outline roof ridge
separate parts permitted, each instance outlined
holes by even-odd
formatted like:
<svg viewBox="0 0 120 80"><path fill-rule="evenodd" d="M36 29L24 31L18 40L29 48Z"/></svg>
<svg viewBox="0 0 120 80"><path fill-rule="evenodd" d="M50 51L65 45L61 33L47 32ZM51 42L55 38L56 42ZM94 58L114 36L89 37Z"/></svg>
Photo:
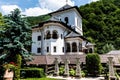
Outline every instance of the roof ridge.
<svg viewBox="0 0 120 80"><path fill-rule="evenodd" d="M57 10L57 11L66 9L71 7L73 7L67 4L65 5Z"/></svg>

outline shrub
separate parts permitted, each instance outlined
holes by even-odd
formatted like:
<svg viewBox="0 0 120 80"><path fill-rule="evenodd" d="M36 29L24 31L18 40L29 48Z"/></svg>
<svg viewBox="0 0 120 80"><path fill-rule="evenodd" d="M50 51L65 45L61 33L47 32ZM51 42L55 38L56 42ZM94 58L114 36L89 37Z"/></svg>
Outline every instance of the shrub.
<svg viewBox="0 0 120 80"><path fill-rule="evenodd" d="M75 76L75 70L74 69L70 69L69 73L71 77L72 76Z"/></svg>
<svg viewBox="0 0 120 80"><path fill-rule="evenodd" d="M64 66L61 66L59 69L59 74L62 75L64 74Z"/></svg>
<svg viewBox="0 0 120 80"><path fill-rule="evenodd" d="M45 77L45 74L43 69L41 68L25 68L27 69L22 69L20 70L20 74L21 78L40 78Z"/></svg>
<svg viewBox="0 0 120 80"><path fill-rule="evenodd" d="M3 77L5 70L2 65L1 67L0 65L0 80L3 80Z"/></svg>
<svg viewBox="0 0 120 80"><path fill-rule="evenodd" d="M115 74L115 75L117 79L118 80L120 79L120 77L116 71Z"/></svg>
<svg viewBox="0 0 120 80"><path fill-rule="evenodd" d="M86 59L86 66L87 72L89 75L96 76L100 75L102 70L102 65L101 64L99 55L94 53L95 54L87 54Z"/></svg>
<svg viewBox="0 0 120 80"><path fill-rule="evenodd" d="M85 71L81 71L82 78L83 77L87 76L86 75Z"/></svg>
<svg viewBox="0 0 120 80"><path fill-rule="evenodd" d="M20 70L21 66L22 56L20 54L16 54L15 59L17 67L15 70L14 80L18 80L20 77Z"/></svg>

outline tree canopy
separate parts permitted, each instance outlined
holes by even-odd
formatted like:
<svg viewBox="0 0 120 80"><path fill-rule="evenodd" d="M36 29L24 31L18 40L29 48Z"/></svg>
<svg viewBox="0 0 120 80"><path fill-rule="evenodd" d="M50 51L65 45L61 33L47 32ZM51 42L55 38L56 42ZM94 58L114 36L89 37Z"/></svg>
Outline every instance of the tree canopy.
<svg viewBox="0 0 120 80"><path fill-rule="evenodd" d="M4 25L4 22L2 14L0 12L0 30L2 30L2 26Z"/></svg>
<svg viewBox="0 0 120 80"><path fill-rule="evenodd" d="M26 17L26 18L30 24L32 26L33 26L41 22L45 21L51 17L48 15L41 15L43 16L38 16L34 17L36 16Z"/></svg>
<svg viewBox="0 0 120 80"><path fill-rule="evenodd" d="M115 48L116 49L120 49L120 41L119 36L120 38L120 32L119 34L120 30L120 1L116 0L100 0L100 1L89 3L91 4L87 4L83 6L82 6L79 8L82 16L83 18L83 28L84 36L89 37L91 37L93 41L94 42L95 42L97 48L97 52L100 53L102 53L102 49L104 48L101 48L107 44L112 44Z"/></svg>
<svg viewBox="0 0 120 80"><path fill-rule="evenodd" d="M87 54L86 59L86 67L88 75L96 76L100 75L102 70L102 66L99 55L97 53L89 54L91 53Z"/></svg>
<svg viewBox="0 0 120 80"><path fill-rule="evenodd" d="M19 9L15 9L15 10L10 13L12 14L9 14L4 17L4 21L5 25L3 26L4 30L0 31L0 39L1 37L0 42L1 42L0 45L1 43L0 47L2 48L2 52L3 54L7 54L8 57L11 57L16 56L14 55L19 54L23 56L23 57L27 56L25 54L29 53L28 52L27 50L31 43L30 39L31 37L30 33L31 29L29 26L28 22L23 18L22 19L22 15L20 13ZM13 59L11 58L8 60Z"/></svg>

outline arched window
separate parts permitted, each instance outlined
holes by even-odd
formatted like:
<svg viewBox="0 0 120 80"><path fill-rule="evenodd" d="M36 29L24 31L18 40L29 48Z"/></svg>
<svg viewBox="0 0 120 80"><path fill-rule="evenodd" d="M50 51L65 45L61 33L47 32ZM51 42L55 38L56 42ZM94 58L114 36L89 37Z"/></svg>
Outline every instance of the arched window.
<svg viewBox="0 0 120 80"><path fill-rule="evenodd" d="M50 39L51 37L50 31L46 31L46 39Z"/></svg>
<svg viewBox="0 0 120 80"><path fill-rule="evenodd" d="M93 53L93 49L91 47L89 50L89 53Z"/></svg>
<svg viewBox="0 0 120 80"><path fill-rule="evenodd" d="M77 52L77 45L74 41L72 44L72 52Z"/></svg>
<svg viewBox="0 0 120 80"><path fill-rule="evenodd" d="M52 36L53 39L57 39L58 37L58 32L55 30L54 29Z"/></svg>
<svg viewBox="0 0 120 80"><path fill-rule="evenodd" d="M71 51L70 48L70 43L66 43L66 52L70 52Z"/></svg>
<svg viewBox="0 0 120 80"><path fill-rule="evenodd" d="M65 17L64 20L67 25L69 22L69 21L68 17Z"/></svg>

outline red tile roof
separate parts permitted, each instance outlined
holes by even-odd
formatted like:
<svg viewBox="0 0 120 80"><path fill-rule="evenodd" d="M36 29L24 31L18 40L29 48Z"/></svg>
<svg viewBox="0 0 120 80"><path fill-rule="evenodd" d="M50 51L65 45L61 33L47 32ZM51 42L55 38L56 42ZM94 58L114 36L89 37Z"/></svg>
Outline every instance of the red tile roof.
<svg viewBox="0 0 120 80"><path fill-rule="evenodd" d="M35 58L31 61L26 63L29 65L31 64L36 65L34 64L39 65L49 65L54 64L55 57L56 58L58 58L59 63L65 64L64 63L65 59L67 58L70 62L70 64L76 64L76 58L80 58L80 62L83 63L81 62L85 63L85 59L86 55L74 54L70 54L72 55L44 55L40 56L42 55L36 55L32 57ZM115 65L118 64L120 64L120 55L115 55L103 54L105 55L100 55L101 61L101 63L107 63L108 61L108 57L111 56L113 57L113 61Z"/></svg>
<svg viewBox="0 0 120 80"><path fill-rule="evenodd" d="M70 62L70 64L75 64L76 60L76 58L80 58L80 62L84 62L85 64L85 56L87 55L43 55L45 56L35 55L37 56L33 56L33 60L29 62L27 62L28 65L33 64L40 65L44 65L48 64L46 65L54 64L55 57L56 58L58 58L59 63L64 63L65 59L67 58Z"/></svg>

